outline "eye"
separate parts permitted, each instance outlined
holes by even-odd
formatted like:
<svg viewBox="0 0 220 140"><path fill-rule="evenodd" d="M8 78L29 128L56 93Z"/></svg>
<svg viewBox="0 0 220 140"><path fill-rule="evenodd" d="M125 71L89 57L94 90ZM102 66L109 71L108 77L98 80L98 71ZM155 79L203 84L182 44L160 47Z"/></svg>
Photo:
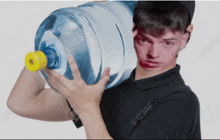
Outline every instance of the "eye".
<svg viewBox="0 0 220 140"><path fill-rule="evenodd" d="M166 46L170 47L174 45L174 42L165 42L166 44Z"/></svg>
<svg viewBox="0 0 220 140"><path fill-rule="evenodd" d="M171 42L166 42L166 45L171 45Z"/></svg>
<svg viewBox="0 0 220 140"><path fill-rule="evenodd" d="M146 39L142 39L144 38L140 39L141 40L139 41L144 43L149 41Z"/></svg>
<svg viewBox="0 0 220 140"><path fill-rule="evenodd" d="M150 43L151 43L148 39L140 37L137 37L136 40L138 44L143 45Z"/></svg>

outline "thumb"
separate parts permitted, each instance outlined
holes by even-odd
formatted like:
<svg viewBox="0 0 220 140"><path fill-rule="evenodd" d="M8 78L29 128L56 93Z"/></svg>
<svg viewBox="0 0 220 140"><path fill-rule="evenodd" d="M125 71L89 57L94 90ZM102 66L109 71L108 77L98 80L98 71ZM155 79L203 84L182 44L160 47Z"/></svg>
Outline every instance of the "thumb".
<svg viewBox="0 0 220 140"><path fill-rule="evenodd" d="M110 69L108 66L104 71L102 76L99 82L97 83L100 84L103 86L105 86L108 82L110 78Z"/></svg>

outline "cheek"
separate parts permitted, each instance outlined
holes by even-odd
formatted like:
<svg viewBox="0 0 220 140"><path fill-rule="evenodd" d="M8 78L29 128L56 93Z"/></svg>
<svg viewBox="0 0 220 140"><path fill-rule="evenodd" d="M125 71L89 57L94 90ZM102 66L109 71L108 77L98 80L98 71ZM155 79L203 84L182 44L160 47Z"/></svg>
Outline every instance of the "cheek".
<svg viewBox="0 0 220 140"><path fill-rule="evenodd" d="M171 49L164 51L163 56L164 56L164 60L168 60L168 61L172 59L175 59L176 57L176 55L178 51L178 49L174 48L175 49Z"/></svg>
<svg viewBox="0 0 220 140"><path fill-rule="evenodd" d="M136 46L134 47L135 49L136 54L138 58L139 60L140 58L143 54L144 52L143 48L140 47L140 46Z"/></svg>

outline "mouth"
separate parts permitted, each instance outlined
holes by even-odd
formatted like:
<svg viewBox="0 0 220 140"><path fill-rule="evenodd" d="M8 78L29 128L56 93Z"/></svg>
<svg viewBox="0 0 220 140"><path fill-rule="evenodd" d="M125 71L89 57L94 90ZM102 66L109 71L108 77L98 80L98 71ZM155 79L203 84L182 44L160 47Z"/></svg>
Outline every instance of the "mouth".
<svg viewBox="0 0 220 140"><path fill-rule="evenodd" d="M160 63L159 62L151 61L140 61L139 63L141 67L146 68L154 68L158 67Z"/></svg>
<svg viewBox="0 0 220 140"><path fill-rule="evenodd" d="M159 62L153 61L146 61L146 63L159 64Z"/></svg>

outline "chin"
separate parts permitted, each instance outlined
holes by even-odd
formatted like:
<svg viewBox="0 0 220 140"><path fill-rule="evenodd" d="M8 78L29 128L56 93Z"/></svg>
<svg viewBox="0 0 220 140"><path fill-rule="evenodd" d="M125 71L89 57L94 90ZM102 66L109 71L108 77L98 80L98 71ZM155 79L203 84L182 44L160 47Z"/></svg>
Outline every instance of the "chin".
<svg viewBox="0 0 220 140"><path fill-rule="evenodd" d="M153 67L155 68L149 67L140 67L145 71L163 71L164 69L164 68L160 66L158 67Z"/></svg>

